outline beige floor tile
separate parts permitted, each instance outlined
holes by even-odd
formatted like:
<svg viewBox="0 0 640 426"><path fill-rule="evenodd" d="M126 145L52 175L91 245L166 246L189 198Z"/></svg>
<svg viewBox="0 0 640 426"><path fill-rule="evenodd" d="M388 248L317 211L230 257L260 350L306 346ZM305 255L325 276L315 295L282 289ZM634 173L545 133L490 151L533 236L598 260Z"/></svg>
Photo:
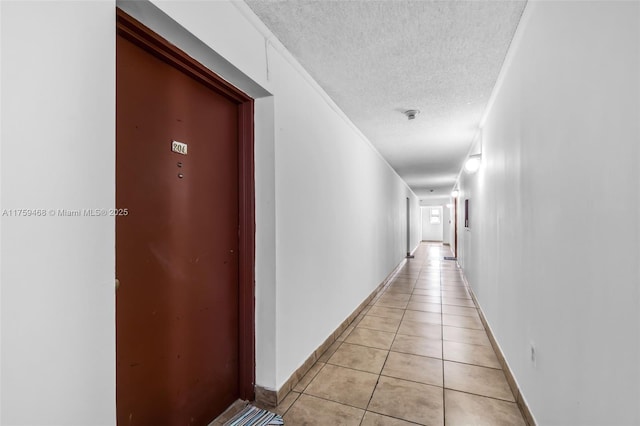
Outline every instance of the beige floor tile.
<svg viewBox="0 0 640 426"><path fill-rule="evenodd" d="M427 279L439 280L441 276L441 273L439 268L435 269L423 269L419 276L419 279Z"/></svg>
<svg viewBox="0 0 640 426"><path fill-rule="evenodd" d="M491 346L485 346L448 341L443 341L443 356L445 360L499 369L501 368L500 364Z"/></svg>
<svg viewBox="0 0 640 426"><path fill-rule="evenodd" d="M423 282L436 283L440 284L441 282L440 272L433 272L435 273L428 272L430 273L425 273L421 274L417 277L416 282Z"/></svg>
<svg viewBox="0 0 640 426"><path fill-rule="evenodd" d="M293 391L288 394L280 404L274 409L265 408L268 410L281 415L284 415L289 409L301 394Z"/></svg>
<svg viewBox="0 0 640 426"><path fill-rule="evenodd" d="M444 288L463 289L467 289L466 285L463 281L459 280L451 279L443 277L442 279L441 277L441 284Z"/></svg>
<svg viewBox="0 0 640 426"><path fill-rule="evenodd" d="M284 416L285 424L293 426L334 425L355 426L359 425L364 414L364 410L307 395L301 395Z"/></svg>
<svg viewBox="0 0 640 426"><path fill-rule="evenodd" d="M318 362L325 363L335 352L340 346L343 342L337 340L318 358Z"/></svg>
<svg viewBox="0 0 640 426"><path fill-rule="evenodd" d="M439 387L387 377L381 375L368 408L369 411L417 423L423 425L444 425L443 401L443 389Z"/></svg>
<svg viewBox="0 0 640 426"><path fill-rule="evenodd" d="M383 317L397 319L402 319L405 311L402 309L389 308L376 306L372 306L370 310L368 311L368 315L371 315Z"/></svg>
<svg viewBox="0 0 640 426"><path fill-rule="evenodd" d="M413 286L406 285L408 286L391 286L386 289L383 294L392 295L411 294L413 290Z"/></svg>
<svg viewBox="0 0 640 426"><path fill-rule="evenodd" d="M467 288L464 284L448 283L441 283L441 289L443 292L447 292L447 294L443 294L443 296L448 297L469 298L470 294Z"/></svg>
<svg viewBox="0 0 640 426"><path fill-rule="evenodd" d="M414 277L402 276L404 277L399 277L394 279L389 282L390 285L414 285L418 276Z"/></svg>
<svg viewBox="0 0 640 426"><path fill-rule="evenodd" d="M404 294L404 295L408 294L412 294L414 290L414 286L391 286L383 293L381 294L397 295Z"/></svg>
<svg viewBox="0 0 640 426"><path fill-rule="evenodd" d="M396 319L374 316L366 315L358 325L358 327L391 332L396 332L401 321L400 319Z"/></svg>
<svg viewBox="0 0 640 426"><path fill-rule="evenodd" d="M417 276L412 277L410 276L403 276L394 279L389 283L392 285L414 285L416 281L417 277Z"/></svg>
<svg viewBox="0 0 640 426"><path fill-rule="evenodd" d="M398 300L379 299L375 304L374 306L383 307L402 309L406 309L408 302L396 301Z"/></svg>
<svg viewBox="0 0 640 426"><path fill-rule="evenodd" d="M417 281L415 285L414 289L431 289L440 290L440 284L439 282L427 281Z"/></svg>
<svg viewBox="0 0 640 426"><path fill-rule="evenodd" d="M436 288L429 289L417 288L413 291L413 295L418 295L431 296L440 297L441 295L441 290Z"/></svg>
<svg viewBox="0 0 640 426"><path fill-rule="evenodd" d="M366 408L376 385L379 375L328 364L327 364L318 374L307 387L303 393L323 398L362 409Z"/></svg>
<svg viewBox="0 0 640 426"><path fill-rule="evenodd" d="M478 313L476 308L465 307L448 305L442 305L442 313L457 315L471 316L474 317L479 318Z"/></svg>
<svg viewBox="0 0 640 426"><path fill-rule="evenodd" d="M445 390L445 401L446 423L449 426L485 425L498 426L527 426L516 404L512 402L508 402L449 390Z"/></svg>
<svg viewBox="0 0 640 426"><path fill-rule="evenodd" d="M446 269L442 271L441 278L441 283L448 285L460 285L464 286L465 282L457 270L450 269Z"/></svg>
<svg viewBox="0 0 640 426"><path fill-rule="evenodd" d="M403 269L398 272L394 278L394 279L398 278L417 277L420 273L420 268L412 267L414 268L409 268Z"/></svg>
<svg viewBox="0 0 640 426"><path fill-rule="evenodd" d="M447 298L449 298L471 299L471 298L468 292L464 289L458 289L454 290L450 289L444 289L444 287L441 291L441 296Z"/></svg>
<svg viewBox="0 0 640 426"><path fill-rule="evenodd" d="M411 296L410 294L397 292L395 289L390 292L384 292L380 298L380 300L392 300L405 302L409 300Z"/></svg>
<svg viewBox="0 0 640 426"><path fill-rule="evenodd" d="M398 334L415 336L419 336L432 339L442 339L441 325L419 322L411 321L404 319L401 324L397 332Z"/></svg>
<svg viewBox="0 0 640 426"><path fill-rule="evenodd" d="M361 426L413 426L416 424L405 421L367 411L369 412L366 412L362 421Z"/></svg>
<svg viewBox="0 0 640 426"><path fill-rule="evenodd" d="M441 280L441 284L442 290L455 290L453 291L463 290L467 291L469 290L465 283L460 281L455 281Z"/></svg>
<svg viewBox="0 0 640 426"><path fill-rule="evenodd" d="M293 391L299 392L303 392L304 390L326 364L320 362L316 362L310 369L294 387Z"/></svg>
<svg viewBox="0 0 640 426"><path fill-rule="evenodd" d="M484 327L482 323L479 318L474 317L457 315L447 314L442 314L442 321L443 325L448 326L476 329L480 330L484 330Z"/></svg>
<svg viewBox="0 0 640 426"><path fill-rule="evenodd" d="M421 277L416 280L415 286L436 286L440 287L441 286L441 282L440 278L427 278Z"/></svg>
<svg viewBox="0 0 640 426"><path fill-rule="evenodd" d="M410 299L409 302L425 303L434 303L438 304L441 303L441 297L437 296L417 295L413 294Z"/></svg>
<svg viewBox="0 0 640 426"><path fill-rule="evenodd" d="M442 340L438 339L430 339L422 337L414 336L397 335L391 348L392 351L436 358L442 358Z"/></svg>
<svg viewBox="0 0 640 426"><path fill-rule="evenodd" d="M422 322L434 324L442 324L442 314L437 312L433 312L415 311L407 310L404 315L403 320L418 322Z"/></svg>
<svg viewBox="0 0 640 426"><path fill-rule="evenodd" d="M394 352L390 352L383 369L381 375L412 381L439 386L443 386L443 361L439 359L403 353Z"/></svg>
<svg viewBox="0 0 640 426"><path fill-rule="evenodd" d="M490 346L490 342L485 331L481 330L468 329L464 328L447 326L442 326L443 336L443 340L453 341L463 343L479 345Z"/></svg>
<svg viewBox="0 0 640 426"><path fill-rule="evenodd" d="M393 333L363 328L356 328L347 338L344 342L355 344L386 350L390 349L392 343L395 336L395 334Z"/></svg>
<svg viewBox="0 0 640 426"><path fill-rule="evenodd" d="M439 303L427 303L413 302L409 302L406 306L406 310L413 310L417 311L434 312L439 313L443 311Z"/></svg>
<svg viewBox="0 0 640 426"><path fill-rule="evenodd" d="M444 361L444 383L446 388L505 400L515 402L513 395L502 371L495 369L471 365L448 361Z"/></svg>
<svg viewBox="0 0 640 426"><path fill-rule="evenodd" d="M396 275L394 275L393 279L404 278L411 278L415 279L419 276L421 271L421 267L418 265L411 265L411 267L409 268L404 268L398 271Z"/></svg>
<svg viewBox="0 0 640 426"><path fill-rule="evenodd" d="M447 305L459 306L475 308L475 305L471 299L449 298L451 297L442 297L441 302L442 300L442 304Z"/></svg>
<svg viewBox="0 0 640 426"><path fill-rule="evenodd" d="M327 363L372 373L379 374L382 369L388 354L388 350L377 349L363 346L344 343L340 347L331 357Z"/></svg>
<svg viewBox="0 0 640 426"><path fill-rule="evenodd" d="M441 286L441 296L445 298L453 298L469 300L471 299L470 294L467 289L464 285L457 286L455 285L448 284ZM442 292L448 292L452 294L442 294Z"/></svg>

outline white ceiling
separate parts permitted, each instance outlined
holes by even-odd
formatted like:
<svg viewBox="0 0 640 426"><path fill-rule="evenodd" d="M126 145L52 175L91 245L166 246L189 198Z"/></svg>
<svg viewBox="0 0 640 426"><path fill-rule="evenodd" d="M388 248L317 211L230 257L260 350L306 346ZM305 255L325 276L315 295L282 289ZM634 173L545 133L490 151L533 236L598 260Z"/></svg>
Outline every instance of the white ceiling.
<svg viewBox="0 0 640 426"><path fill-rule="evenodd" d="M426 1L392 0L380 1L245 0L248 5L373 144L421 199L446 196L450 193L477 129L525 4L525 0L509 1ZM410 122L402 112L409 109L418 109L422 112Z"/></svg>

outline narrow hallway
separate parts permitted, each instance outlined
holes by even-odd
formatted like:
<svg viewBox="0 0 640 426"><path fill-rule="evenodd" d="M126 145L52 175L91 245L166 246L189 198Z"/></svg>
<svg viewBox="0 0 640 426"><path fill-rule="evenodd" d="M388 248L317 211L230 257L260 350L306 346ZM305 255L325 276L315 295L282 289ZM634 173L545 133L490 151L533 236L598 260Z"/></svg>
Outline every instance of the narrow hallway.
<svg viewBox="0 0 640 426"><path fill-rule="evenodd" d="M444 256L451 256L450 248L434 243L422 243L415 253L415 258L408 261L389 282L385 289L372 301L300 381L275 411L284 415L286 424L295 425L434 425L466 425L471 424L526 425L518 408L473 302L464 284L455 262L443 260Z"/></svg>

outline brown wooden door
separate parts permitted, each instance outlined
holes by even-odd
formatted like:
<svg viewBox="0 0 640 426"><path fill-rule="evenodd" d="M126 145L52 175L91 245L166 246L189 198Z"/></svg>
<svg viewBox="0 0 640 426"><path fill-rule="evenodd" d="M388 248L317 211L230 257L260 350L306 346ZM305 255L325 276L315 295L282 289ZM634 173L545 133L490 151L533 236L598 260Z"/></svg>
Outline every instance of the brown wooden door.
<svg viewBox="0 0 640 426"><path fill-rule="evenodd" d="M118 208L127 210L129 214L116 218L116 274L120 284L116 298L117 366L117 416L119 425L206 425L240 395L239 266L239 130L242 117L239 104L119 34L117 41L117 173L116 199ZM187 155L171 152L172 140L187 144Z"/></svg>

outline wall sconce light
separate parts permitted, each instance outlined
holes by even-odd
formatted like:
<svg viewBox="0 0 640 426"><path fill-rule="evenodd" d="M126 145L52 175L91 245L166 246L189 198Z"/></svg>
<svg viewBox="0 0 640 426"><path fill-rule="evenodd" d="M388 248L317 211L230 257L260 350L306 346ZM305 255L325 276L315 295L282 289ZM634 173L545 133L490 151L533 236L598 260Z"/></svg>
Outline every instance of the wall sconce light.
<svg viewBox="0 0 640 426"><path fill-rule="evenodd" d="M481 157L480 153L475 155L471 155L467 160L465 163L464 167L466 172L471 174L477 172L477 171L480 167L481 163Z"/></svg>
<svg viewBox="0 0 640 426"><path fill-rule="evenodd" d="M459 190L458 189L454 189L451 193L451 195L453 198L457 198L459 194Z"/></svg>

